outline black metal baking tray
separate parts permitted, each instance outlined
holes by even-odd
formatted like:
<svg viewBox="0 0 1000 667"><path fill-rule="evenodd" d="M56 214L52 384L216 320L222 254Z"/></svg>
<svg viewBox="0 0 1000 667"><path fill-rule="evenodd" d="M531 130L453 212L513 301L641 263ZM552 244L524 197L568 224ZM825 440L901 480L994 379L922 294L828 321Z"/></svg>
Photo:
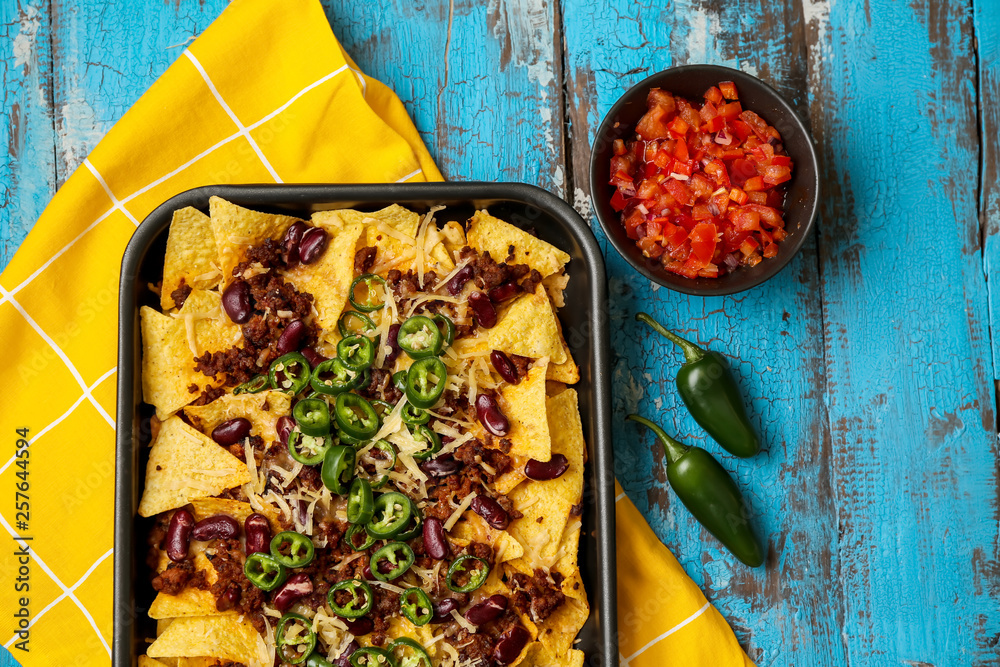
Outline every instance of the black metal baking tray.
<svg viewBox="0 0 1000 667"><path fill-rule="evenodd" d="M609 340L606 321L607 297L604 261L590 228L567 203L545 191L527 184L453 183L344 185L274 185L206 186L178 194L159 206L143 221L129 243L123 257L120 289L114 583L113 667L135 666L148 638L155 636L155 623L146 615L153 596L145 563L148 523L136 515L148 452L150 407L141 401L139 308L143 305L158 306L158 300L147 286L160 280L168 229L173 211L189 205L206 211L213 194L245 207L266 211L302 214L345 207L374 211L394 202L421 212L434 205L446 206L437 219L465 221L476 208L488 208L491 213L520 227L533 229L538 236L571 254L566 305L560 312L565 337L580 368L581 381L576 385L589 457L585 478L583 525L580 544L580 567L593 610L576 646L585 652L587 665L615 666L618 658L617 642L614 489L610 418Z"/></svg>

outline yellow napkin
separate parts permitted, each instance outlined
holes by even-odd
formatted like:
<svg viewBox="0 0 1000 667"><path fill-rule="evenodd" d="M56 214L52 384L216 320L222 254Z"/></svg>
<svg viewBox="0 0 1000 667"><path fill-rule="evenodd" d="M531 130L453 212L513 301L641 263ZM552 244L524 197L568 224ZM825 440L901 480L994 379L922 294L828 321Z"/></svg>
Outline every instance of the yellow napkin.
<svg viewBox="0 0 1000 667"><path fill-rule="evenodd" d="M30 622L30 653L18 649L19 635L0 637L4 645L22 665L108 665L112 632L112 537L118 275L122 253L137 224L157 205L178 192L204 184L264 182L378 182L442 180L402 104L387 87L363 75L335 40L318 0L237 0L168 70L107 135L54 198L0 278L0 385L4 391L0 427L6 456L0 459L0 525L16 541L0 551L0 618L12 619L26 601ZM621 655L633 665L742 666L746 660L728 627L625 498L619 501ZM27 429L27 457L14 457L17 429ZM19 515L15 491L22 481L31 508ZM22 564L15 550L29 546L31 558ZM660 586L651 603L650 585Z"/></svg>

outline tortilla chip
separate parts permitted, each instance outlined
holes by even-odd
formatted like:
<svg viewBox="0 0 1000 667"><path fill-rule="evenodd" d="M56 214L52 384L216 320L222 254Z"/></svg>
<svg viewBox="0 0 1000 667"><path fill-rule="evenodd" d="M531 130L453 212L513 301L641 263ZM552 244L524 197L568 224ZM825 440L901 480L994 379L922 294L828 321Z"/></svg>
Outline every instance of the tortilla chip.
<svg viewBox="0 0 1000 667"><path fill-rule="evenodd" d="M242 525L250 515L256 512L249 503L235 500L218 498L201 498L192 500L193 514L196 522L206 518L220 514L225 514L235 519ZM265 502L260 513L267 517L272 530L275 534L283 529L278 519L280 514L277 509Z"/></svg>
<svg viewBox="0 0 1000 667"><path fill-rule="evenodd" d="M551 456L551 446L548 422L545 405L545 379L548 362L536 363L518 385L505 385L500 394L503 411L510 423L510 431L508 437L512 443L510 455L547 462Z"/></svg>
<svg viewBox="0 0 1000 667"><path fill-rule="evenodd" d="M511 667L552 667L557 665L561 667L584 667L585 654L581 651L572 649L563 654L555 654L541 641L529 643L522 655L521 663L514 662Z"/></svg>
<svg viewBox="0 0 1000 667"><path fill-rule="evenodd" d="M557 656L564 656L571 650L575 639L580 630L589 618L590 612L586 599L567 598L546 620L539 634L538 641L547 648L550 654ZM566 664L560 662L544 664Z"/></svg>
<svg viewBox="0 0 1000 667"><path fill-rule="evenodd" d="M237 417L244 417L252 423L251 435L260 435L266 442L273 442L278 438L275 429L276 423L279 418L290 414L291 406L291 397L286 393L270 390L255 394L225 394L210 403L200 406L187 406L184 412L201 431L208 434L217 426L225 421Z"/></svg>
<svg viewBox="0 0 1000 667"><path fill-rule="evenodd" d="M547 294L542 286L538 286L534 294L526 294L516 299L496 325L488 332L490 348L535 359L549 357L554 364L564 364L567 360L567 355L560 337L555 315Z"/></svg>
<svg viewBox="0 0 1000 667"><path fill-rule="evenodd" d="M187 207L174 212L169 231L165 254L160 301L162 309L167 310L176 307L171 293L180 287L181 282L195 289L209 289L217 285L222 275L215 264L218 260L218 251L209 216L192 207Z"/></svg>
<svg viewBox="0 0 1000 667"><path fill-rule="evenodd" d="M156 621L156 635L158 636L163 633L173 620L171 617L167 619L160 619Z"/></svg>
<svg viewBox="0 0 1000 667"><path fill-rule="evenodd" d="M182 506L194 499L218 495L223 491L249 482L251 478L245 462L241 461L210 439L175 416L165 420L152 446L146 472L146 484L138 511L140 516L147 517Z"/></svg>
<svg viewBox="0 0 1000 667"><path fill-rule="evenodd" d="M574 384L580 381L580 375L579 368L573 358L562 331L562 326L558 317L556 317L556 323L561 346L564 351L566 358L565 362L550 364L547 373L547 379L568 384Z"/></svg>
<svg viewBox="0 0 1000 667"><path fill-rule="evenodd" d="M327 331L336 331L336 324L347 302L349 289L354 277L354 259L357 242L364 229L361 225L349 225L331 237L327 249L317 262L309 265L300 265L287 273L287 278L300 291L312 294L317 315L314 322Z"/></svg>
<svg viewBox="0 0 1000 667"><path fill-rule="evenodd" d="M210 657L183 657L178 659L178 663L177 667L213 667L221 664L218 658Z"/></svg>
<svg viewBox="0 0 1000 667"><path fill-rule="evenodd" d="M507 258L510 246L514 245L514 256L513 263L526 265L538 271L543 278L559 271L571 260L568 254L552 245L510 224L492 216L484 211L477 211L470 221L467 233L468 244L481 254L488 252L495 261L502 262Z"/></svg>
<svg viewBox="0 0 1000 667"><path fill-rule="evenodd" d="M176 595L170 595L160 592L152 602L148 611L149 618L158 619L197 616L210 616L224 614L237 614L235 610L221 612L217 610L215 597L210 591L192 587L187 587ZM206 580L210 585L219 579L217 572L203 552L199 552L194 557L192 562L196 571L204 571L206 575Z"/></svg>
<svg viewBox="0 0 1000 667"><path fill-rule="evenodd" d="M192 320L194 327L194 345L199 355L207 351L216 352L232 347L242 340L242 330L240 326L231 321L222 308L220 293L213 291L196 289L191 292L178 314L182 323L188 318Z"/></svg>
<svg viewBox="0 0 1000 667"><path fill-rule="evenodd" d="M153 657L175 657L208 656L243 663L247 666L268 664L268 652L264 640L248 620L241 620L235 615L219 615L215 616L176 618L158 638L147 648L147 654Z"/></svg>
<svg viewBox="0 0 1000 667"><path fill-rule="evenodd" d="M449 533L451 538L467 543L474 542L489 544L493 547L497 564L520 558L524 552L523 546L512 536L506 531L494 529L486 524L480 516L471 511L467 511L461 520L457 522Z"/></svg>
<svg viewBox="0 0 1000 667"><path fill-rule="evenodd" d="M544 481L529 480L515 488L508 496L524 516L511 522L507 530L526 548L524 557L510 564L528 573L538 567L554 565L560 555L566 525L577 521L571 514L573 506L581 502L583 486L584 444L582 428L577 406L577 393L572 388L546 400L552 454L560 453L566 456L570 466L562 476L554 480Z"/></svg>
<svg viewBox="0 0 1000 667"><path fill-rule="evenodd" d="M292 216L269 214L244 208L213 195L210 200L210 209L211 225L218 252L218 261L222 274L223 285L227 285L233 280L232 269L245 258L246 251L249 247L258 245L267 239L279 239L291 224L301 219Z"/></svg>
<svg viewBox="0 0 1000 667"><path fill-rule="evenodd" d="M519 456L512 456L510 467L507 471L495 479L493 485L497 492L503 495L507 495L512 490L527 478L524 472L524 467L529 457Z"/></svg>
<svg viewBox="0 0 1000 667"><path fill-rule="evenodd" d="M443 243L447 251L454 256L454 254L460 252L462 248L468 245L467 239L463 227L457 221L449 221L440 228L443 238Z"/></svg>
<svg viewBox="0 0 1000 667"><path fill-rule="evenodd" d="M146 655L140 655L138 659L138 667L167 667L166 664L158 660L151 658Z"/></svg>

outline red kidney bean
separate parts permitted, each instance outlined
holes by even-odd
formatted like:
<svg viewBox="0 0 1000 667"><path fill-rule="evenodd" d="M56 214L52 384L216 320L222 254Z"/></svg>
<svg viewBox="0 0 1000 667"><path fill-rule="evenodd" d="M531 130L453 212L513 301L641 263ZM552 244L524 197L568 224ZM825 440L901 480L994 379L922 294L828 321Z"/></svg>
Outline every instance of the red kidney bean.
<svg viewBox="0 0 1000 667"><path fill-rule="evenodd" d="M493 658L495 662L501 665L507 665L511 663L518 657L530 638L530 634L526 629L519 625L513 625L501 634L494 648L493 654Z"/></svg>
<svg viewBox="0 0 1000 667"><path fill-rule="evenodd" d="M504 437L509 433L510 425L508 420L500 409L496 400L491 396L487 394L479 394L476 399L476 412L479 420L487 431L493 435L499 437Z"/></svg>
<svg viewBox="0 0 1000 667"><path fill-rule="evenodd" d="M533 480L540 481L544 481L556 479L565 473L569 467L569 463L567 457L561 454L553 454L549 462L544 462L533 459L529 460L525 466L524 470L527 477Z"/></svg>
<svg viewBox="0 0 1000 667"><path fill-rule="evenodd" d="M499 375L507 382L511 384L518 384L521 379L513 362L508 355L499 350L492 350L490 357L491 363Z"/></svg>
<svg viewBox="0 0 1000 667"><path fill-rule="evenodd" d="M289 436L296 426L294 419L291 417L286 415L279 418L276 423L275 429L280 443L287 446Z"/></svg>
<svg viewBox="0 0 1000 667"><path fill-rule="evenodd" d="M255 513L247 517L244 524L244 529L246 540L246 547L245 551L248 556L257 553L268 553L270 549L270 543L272 538L270 525L268 520L263 514Z"/></svg>
<svg viewBox="0 0 1000 667"><path fill-rule="evenodd" d="M306 324L301 320L292 320L285 328L282 332L276 344L276 348L279 355L298 350L300 344L307 328Z"/></svg>
<svg viewBox="0 0 1000 667"><path fill-rule="evenodd" d="M364 616L356 619L342 619L345 623L352 634L356 636L363 636L371 633L374 629L374 622L369 618Z"/></svg>
<svg viewBox="0 0 1000 667"><path fill-rule="evenodd" d="M450 612L459 608L459 603L457 599L453 598L445 598L434 605L434 616L433 621L438 622L451 621L453 618Z"/></svg>
<svg viewBox="0 0 1000 667"><path fill-rule="evenodd" d="M364 580L371 581L375 580L374 576L371 570L370 563L370 559L367 559L364 564L362 573Z"/></svg>
<svg viewBox="0 0 1000 667"><path fill-rule="evenodd" d="M508 603L508 599L502 595L494 595L481 602L473 606L465 612L464 617L471 623L478 626L483 625L497 619L503 614L507 607Z"/></svg>
<svg viewBox="0 0 1000 667"><path fill-rule="evenodd" d="M302 264L311 264L317 261L323 254L328 244L329 236L326 230L318 227L312 227L303 233L299 246L299 259Z"/></svg>
<svg viewBox="0 0 1000 667"><path fill-rule="evenodd" d="M449 551L442 522L437 517L427 517L424 521L422 532L424 547L427 555L436 560L442 560L447 558Z"/></svg>
<svg viewBox="0 0 1000 667"><path fill-rule="evenodd" d="M313 592L313 583L307 574L299 572L290 576L274 596L272 603L275 608L282 612L287 611L296 601Z"/></svg>
<svg viewBox="0 0 1000 667"><path fill-rule="evenodd" d="M491 328L495 326L497 322L497 314L492 302L487 295L478 291L469 295L468 302L474 313L478 325L484 328Z"/></svg>
<svg viewBox="0 0 1000 667"><path fill-rule="evenodd" d="M219 514L204 519L198 522L194 527L191 534L192 539L203 541L215 539L220 539L227 540L232 539L239 535L239 523L231 517L223 514Z"/></svg>
<svg viewBox="0 0 1000 667"><path fill-rule="evenodd" d="M460 469L461 464L449 455L444 455L437 458L427 460L419 464L421 470L432 477L445 477L455 473Z"/></svg>
<svg viewBox="0 0 1000 667"><path fill-rule="evenodd" d="M245 418L240 417L225 421L214 428L211 434L212 439L217 443L224 446L234 445L249 436L252 426L251 422Z"/></svg>
<svg viewBox="0 0 1000 667"><path fill-rule="evenodd" d="M226 589L222 596L219 597L216 602L216 607L218 611L226 611L235 607L241 599L241 591L238 585L229 585Z"/></svg>
<svg viewBox="0 0 1000 667"><path fill-rule="evenodd" d="M169 524L166 537L165 549L169 559L175 562L186 560L192 531L195 524L194 518L188 510L180 509L174 513Z"/></svg>
<svg viewBox="0 0 1000 667"><path fill-rule="evenodd" d="M489 290L488 295L491 301L495 303L500 303L509 299L520 293L523 289L516 281L509 281Z"/></svg>
<svg viewBox="0 0 1000 667"><path fill-rule="evenodd" d="M281 243L283 258L287 266L292 267L299 263L299 245L302 237L307 228L306 224L301 221L297 221L290 226L283 237Z"/></svg>
<svg viewBox="0 0 1000 667"><path fill-rule="evenodd" d="M357 642L352 640L338 658L332 662L333 667L352 667L350 660L351 655L358 650L359 650L360 646ZM348 619L342 619L350 630L352 623L356 623L359 621L352 621ZM352 630L351 632L356 636L362 636ZM357 620L369 620L363 617ZM368 634L367 632L362 634Z"/></svg>
<svg viewBox="0 0 1000 667"><path fill-rule="evenodd" d="M252 317L253 311L251 300L251 294L249 284L243 280L234 280L224 291L222 297L222 305L230 319L237 324L242 324L247 322Z"/></svg>
<svg viewBox="0 0 1000 667"><path fill-rule="evenodd" d="M492 527L498 530L505 530L509 523L509 516L505 510L501 507L497 501L487 496L479 495L472 500L470 507L478 514Z"/></svg>
<svg viewBox="0 0 1000 667"><path fill-rule="evenodd" d="M398 337L401 326L400 324L394 324L389 327L387 335L388 339L387 343L391 350L386 356L384 366L388 368L394 363L401 350L398 341Z"/></svg>
<svg viewBox="0 0 1000 667"><path fill-rule="evenodd" d="M301 352L307 360L312 368L314 368L323 362L328 360L328 359L311 348L304 348Z"/></svg>
<svg viewBox="0 0 1000 667"><path fill-rule="evenodd" d="M468 281L474 277L474 271L472 267L467 265L461 269L450 279L446 285L448 291L453 297L461 292Z"/></svg>

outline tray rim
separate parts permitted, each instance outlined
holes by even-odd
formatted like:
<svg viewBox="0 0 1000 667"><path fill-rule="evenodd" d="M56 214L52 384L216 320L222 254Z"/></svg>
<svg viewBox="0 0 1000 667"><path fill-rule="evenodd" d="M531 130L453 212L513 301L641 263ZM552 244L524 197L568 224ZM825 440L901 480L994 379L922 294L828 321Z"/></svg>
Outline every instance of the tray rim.
<svg viewBox="0 0 1000 667"><path fill-rule="evenodd" d="M211 195L245 200L261 198L260 207L310 207L323 201L420 202L429 206L440 200L504 200L538 208L557 219L580 245L592 284L586 320L593 343L591 384L594 436L589 448L592 477L595 483L593 503L586 503L595 513L597 561L594 565L598 592L591 614L597 625L596 651L586 657L588 665L616 665L618 654L614 481L611 433L610 345L607 324L608 293L604 259L593 231L574 209L562 199L530 183L454 182L387 184L276 184L206 185L184 191L167 199L144 218L123 252L119 290L118 353L116 426L115 497L112 662L114 667L134 666L132 621L136 618L131 570L135 555L133 493L138 483L132 464L138 426L134 418L137 372L138 318L136 314L136 277L150 247L170 221L174 210L187 206L205 208Z"/></svg>

